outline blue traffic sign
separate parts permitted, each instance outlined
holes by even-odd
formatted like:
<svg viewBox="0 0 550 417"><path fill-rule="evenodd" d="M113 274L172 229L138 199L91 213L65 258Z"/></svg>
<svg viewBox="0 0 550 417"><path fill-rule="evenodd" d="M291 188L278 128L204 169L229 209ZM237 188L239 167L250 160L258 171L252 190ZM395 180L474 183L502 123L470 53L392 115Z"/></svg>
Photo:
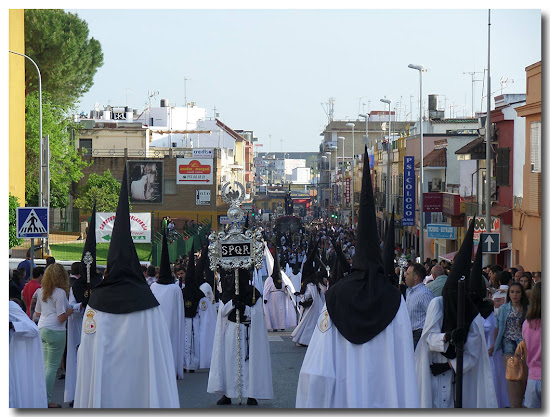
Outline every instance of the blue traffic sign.
<svg viewBox="0 0 550 417"><path fill-rule="evenodd" d="M480 242L482 246L482 253L491 253L496 254L500 253L500 233L480 233Z"/></svg>
<svg viewBox="0 0 550 417"><path fill-rule="evenodd" d="M17 231L17 238L44 238L48 237L49 230L48 229L48 225L49 211L47 207L18 207L16 215Z"/></svg>

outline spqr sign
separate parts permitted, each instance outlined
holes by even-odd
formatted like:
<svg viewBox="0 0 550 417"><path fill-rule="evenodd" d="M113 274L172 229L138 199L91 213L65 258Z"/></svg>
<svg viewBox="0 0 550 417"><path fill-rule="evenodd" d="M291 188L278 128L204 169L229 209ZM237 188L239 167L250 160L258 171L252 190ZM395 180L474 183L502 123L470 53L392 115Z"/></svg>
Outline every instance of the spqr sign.
<svg viewBox="0 0 550 417"><path fill-rule="evenodd" d="M221 246L221 257L224 258L234 257L241 256L251 256L251 243L221 243L220 248Z"/></svg>

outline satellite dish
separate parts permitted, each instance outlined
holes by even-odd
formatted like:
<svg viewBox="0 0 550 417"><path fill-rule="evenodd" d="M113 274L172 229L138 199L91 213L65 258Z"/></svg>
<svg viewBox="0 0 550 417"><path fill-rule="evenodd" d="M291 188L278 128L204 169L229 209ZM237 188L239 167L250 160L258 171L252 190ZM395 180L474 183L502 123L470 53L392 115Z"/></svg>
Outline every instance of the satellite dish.
<svg viewBox="0 0 550 417"><path fill-rule="evenodd" d="M387 125L388 126L387 122L383 122L381 125L381 129L384 131L388 130L387 129Z"/></svg>

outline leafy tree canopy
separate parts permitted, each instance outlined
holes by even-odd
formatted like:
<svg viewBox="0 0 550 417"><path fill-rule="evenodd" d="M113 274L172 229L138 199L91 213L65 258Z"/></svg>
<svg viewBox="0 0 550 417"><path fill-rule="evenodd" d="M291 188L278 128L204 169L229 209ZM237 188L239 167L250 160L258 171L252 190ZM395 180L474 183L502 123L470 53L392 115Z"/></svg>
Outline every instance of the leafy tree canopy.
<svg viewBox="0 0 550 417"><path fill-rule="evenodd" d="M65 208L69 202L69 196L73 182L78 182L83 176L82 169L88 165L78 153L74 145L74 136L80 127L66 112L64 108L52 102L48 94L43 94L42 106L43 110L43 136L49 135L50 157L50 208ZM26 103L26 206L38 206L39 176L39 107L38 92L27 96Z"/></svg>
<svg viewBox="0 0 550 417"><path fill-rule="evenodd" d="M57 9L25 9L25 54L35 61L39 68L42 76L42 90L49 93L52 101L59 105L71 107L77 102L84 93L88 92L93 84L93 78L98 68L103 65L103 55L100 43L93 38L88 39L89 33L87 22L79 18L77 14L70 13ZM26 62L26 95L38 91L39 86L37 73L31 62Z"/></svg>
<svg viewBox="0 0 550 417"><path fill-rule="evenodd" d="M121 187L121 185L112 175L108 169L101 175L93 173L89 175L86 184L80 187L77 192L77 197L74 202L74 207L83 210L92 210L95 201L97 212L112 212L116 211Z"/></svg>
<svg viewBox="0 0 550 417"><path fill-rule="evenodd" d="M16 223L17 209L20 206L18 198L10 193L9 196L9 247L10 249L23 243L23 239L17 239L17 227Z"/></svg>

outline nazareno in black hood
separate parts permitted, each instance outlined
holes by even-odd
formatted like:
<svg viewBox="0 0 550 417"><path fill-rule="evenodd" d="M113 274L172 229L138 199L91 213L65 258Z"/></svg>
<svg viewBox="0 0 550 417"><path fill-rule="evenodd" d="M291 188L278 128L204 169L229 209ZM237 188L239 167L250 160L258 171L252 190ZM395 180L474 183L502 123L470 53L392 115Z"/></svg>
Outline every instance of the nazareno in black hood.
<svg viewBox="0 0 550 417"><path fill-rule="evenodd" d="M385 329L393 320L400 306L401 300L401 295L398 289L391 284L384 274L384 270L381 254L377 229L373 191L366 146L365 148L362 184L356 236L355 254L352 262L351 273L328 289L325 295L327 309L332 321L340 333L350 342L356 344L363 344L369 341Z"/></svg>
<svg viewBox="0 0 550 417"><path fill-rule="evenodd" d="M143 275L138 256L131 236L127 172L125 167L122 181L120 194L112 236L109 248L107 263L107 275L93 290L88 303L91 308L107 313L120 314L125 314L157 307L159 304L149 287Z"/></svg>

